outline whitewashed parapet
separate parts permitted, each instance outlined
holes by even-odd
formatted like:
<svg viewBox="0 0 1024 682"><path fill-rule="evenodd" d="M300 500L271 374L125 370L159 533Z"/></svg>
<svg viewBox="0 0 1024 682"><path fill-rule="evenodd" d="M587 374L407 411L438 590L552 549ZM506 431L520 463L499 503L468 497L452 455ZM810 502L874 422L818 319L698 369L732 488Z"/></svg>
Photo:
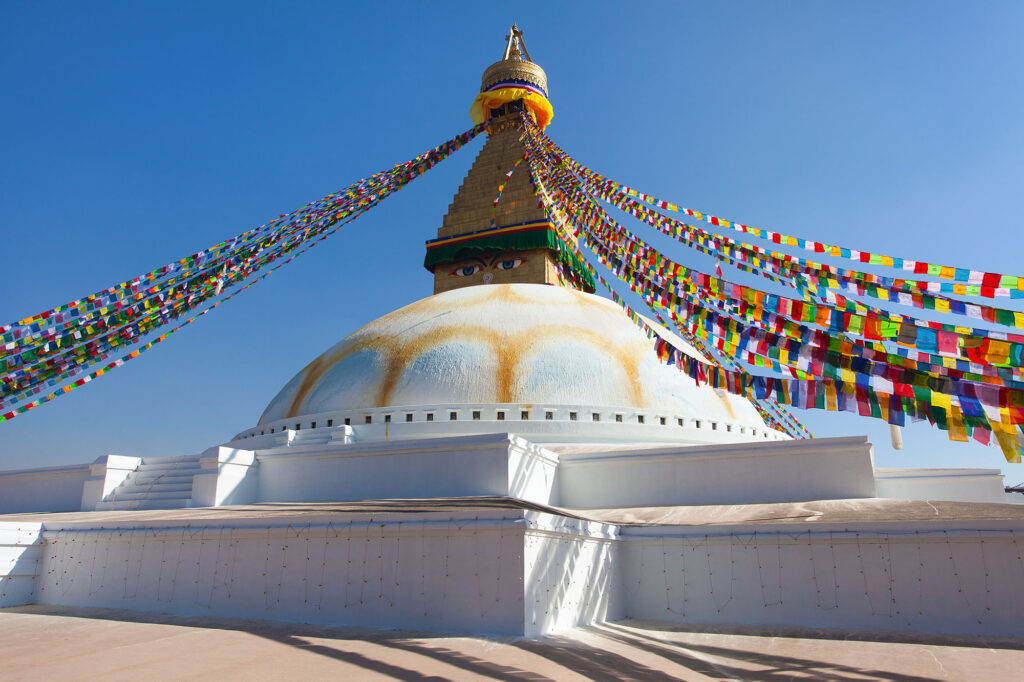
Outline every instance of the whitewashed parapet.
<svg viewBox="0 0 1024 682"><path fill-rule="evenodd" d="M916 632L1019 637L1024 594L1018 587L1022 578L1024 538L1018 520L961 520L951 529L949 519L909 521L893 518L835 523L815 522L805 515L803 523L631 527L620 530L619 566L625 582L626 616L692 624L720 624L751 626L791 626L848 630Z"/></svg>
<svg viewBox="0 0 1024 682"><path fill-rule="evenodd" d="M404 512L345 515L307 515L280 520L261 518L238 519L227 528L219 518L192 522L184 526L156 525L140 520L47 529L43 534L47 543L36 588L36 604L126 609L178 614L439 631L478 632L518 636L524 635L523 511L508 509L474 509L410 515ZM82 579L89 575L108 575L106 581ZM561 567L552 567L549 572L558 576Z"/></svg>
<svg viewBox="0 0 1024 682"><path fill-rule="evenodd" d="M395 498L454 497L490 495L513 497L541 504L557 503L557 456L517 435L500 432L421 440L340 444L334 442L306 447L291 446L257 450L260 467L258 501L263 502L302 501L330 501Z"/></svg>
<svg viewBox="0 0 1024 682"><path fill-rule="evenodd" d="M91 474L89 464L76 464L0 472L0 513L43 512L76 511L80 508L83 484Z"/></svg>
<svg viewBox="0 0 1024 682"><path fill-rule="evenodd" d="M560 492L562 506L586 508L677 505L742 504L837 499L868 498L876 495L872 464L872 447L865 437L846 437L755 443L732 443L688 447L670 446L641 449L596 448L588 451L584 448L560 454Z"/></svg>
<svg viewBox="0 0 1024 682"><path fill-rule="evenodd" d="M81 511L94 511L98 503L108 498L111 493L126 480L133 471L137 470L142 462L141 458L137 457L114 455L105 455L96 459L89 467L90 473L89 477L83 484L81 496Z"/></svg>
<svg viewBox="0 0 1024 682"><path fill-rule="evenodd" d="M0 523L0 608L35 603L36 580L40 574L43 544L41 523Z"/></svg>
<svg viewBox="0 0 1024 682"><path fill-rule="evenodd" d="M237 434L230 443L253 449L294 444L312 436L310 432L329 434L322 437L349 442L366 442L469 435L508 430L542 442L677 442L685 444L705 444L735 442L757 442L791 440L790 436L765 426L738 419L733 420L640 407L514 403L502 404L439 404L394 406L319 413L268 422Z"/></svg>
<svg viewBox="0 0 1024 682"><path fill-rule="evenodd" d="M245 504L255 502L258 496L257 463L255 451L223 446L215 446L204 451L200 457L201 472L193 477L192 490L192 498L193 506L206 507L233 504Z"/></svg>
<svg viewBox="0 0 1024 682"><path fill-rule="evenodd" d="M1003 503L1007 502L1004 484L1004 477L999 469L906 469L892 468L890 469L875 469L876 491L877 497L901 499Z"/></svg>

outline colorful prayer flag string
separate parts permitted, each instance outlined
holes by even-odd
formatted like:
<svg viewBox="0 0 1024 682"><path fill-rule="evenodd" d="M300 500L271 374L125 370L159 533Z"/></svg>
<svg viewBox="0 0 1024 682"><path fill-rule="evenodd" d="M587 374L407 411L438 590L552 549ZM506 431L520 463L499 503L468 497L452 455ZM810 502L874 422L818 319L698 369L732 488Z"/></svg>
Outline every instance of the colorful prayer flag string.
<svg viewBox="0 0 1024 682"><path fill-rule="evenodd" d="M750 234L775 243L861 263L896 268L910 273L954 281L963 289L939 288L936 292L970 296L1024 298L1024 277L995 273L874 253L801 238L724 219L705 212L680 206L654 197L594 173L596 178L613 190L665 210L682 213L719 227L723 227Z"/></svg>
<svg viewBox="0 0 1024 682"><path fill-rule="evenodd" d="M692 270L670 260L610 218L597 202L602 199L657 228L671 226L677 235L688 229L683 242L738 267L747 263L726 260L736 254L734 243L666 218L636 203L613 196L583 178L578 166L527 120L524 137L545 208L591 249L600 261L642 298L660 322L664 313L678 328L714 347L731 367L716 366L706 369L658 336L659 355L700 381L754 399L807 408L853 412L903 425L905 418L923 419L948 432L952 440L974 439L987 445L994 434L1008 461L1020 461L1019 435L1024 425L1024 392L1020 378L1020 335L943 323L925 322L854 302L840 302L831 290L822 291L796 260L772 262L772 277L789 277L804 300L776 296ZM890 342L917 349L916 359L888 351ZM757 375L732 362L733 357L760 371L782 373L784 377ZM942 301L942 297L920 292L920 300ZM1016 328L1020 320L993 320ZM903 282L910 295L917 284ZM639 318L624 304L632 319ZM622 300L609 288L614 300Z"/></svg>
<svg viewBox="0 0 1024 682"><path fill-rule="evenodd" d="M133 358L290 261L442 161L486 128L484 123L402 164L381 172L244 234L145 275L115 285L97 294L4 326L4 345L0 353L0 409L9 409L0 416L2 422L82 385ZM133 351L125 352L147 335L221 295L224 289L240 284L262 272L258 277L158 338ZM124 352L121 357L94 372L88 370ZM42 399L33 397L51 389ZM60 386L85 372L85 376Z"/></svg>

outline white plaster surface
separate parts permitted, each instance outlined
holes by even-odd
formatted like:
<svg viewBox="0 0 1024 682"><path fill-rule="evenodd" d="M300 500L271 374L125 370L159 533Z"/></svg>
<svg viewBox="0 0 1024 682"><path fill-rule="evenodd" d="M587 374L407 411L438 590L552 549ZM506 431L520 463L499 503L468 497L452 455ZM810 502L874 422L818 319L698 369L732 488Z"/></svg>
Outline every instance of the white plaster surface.
<svg viewBox="0 0 1024 682"><path fill-rule="evenodd" d="M616 620L625 616L625 606L619 560L618 529L613 526L563 517L533 514L527 516L527 530L523 537L524 565L524 635L531 636L565 630L592 623Z"/></svg>
<svg viewBox="0 0 1024 682"><path fill-rule="evenodd" d="M948 530L926 523L894 523L881 528L861 525L804 529L770 527L701 529L656 527L625 530L620 550L628 616L686 623L787 624L809 627L899 630L914 632L981 634L1018 637L1023 634L1018 613L1024 606L1024 592L1016 588L1024 578L1021 552L1024 548L1024 536L1018 538L1019 525L961 523Z"/></svg>
<svg viewBox="0 0 1024 682"><path fill-rule="evenodd" d="M418 442L371 443L313 447L305 451L295 448L259 451L259 502L317 501L493 495L513 497L544 504L557 503L556 470L557 458L529 442L510 434L504 433L454 438L441 438Z"/></svg>
<svg viewBox="0 0 1024 682"><path fill-rule="evenodd" d="M216 446L206 450L200 457L201 473L194 475L192 485L192 500L196 506L218 506L232 504L245 504L255 502L258 498L259 487L256 455L254 451L222 446Z"/></svg>
<svg viewBox="0 0 1024 682"><path fill-rule="evenodd" d="M590 448L585 446L553 448L560 456L559 482L562 506L585 508L669 505L740 504L873 497L875 493L871 462L871 447L864 437L851 437L762 443L728 444L691 447L651 447L631 449L612 446Z"/></svg>
<svg viewBox="0 0 1024 682"><path fill-rule="evenodd" d="M875 469L877 496L887 498L984 502L1003 503L1007 502L1003 477L1000 471L995 469Z"/></svg>
<svg viewBox="0 0 1024 682"><path fill-rule="evenodd" d="M1020 583L1024 579L1022 510L1016 505L871 499L761 505L674 507L576 512L546 508L503 498L453 498L436 500L386 500L344 503L302 503L162 511L9 516L0 521L0 543L10 567L0 579L35 576L10 582L12 602L369 626L503 634L538 634L631 616L693 624L780 625L1019 637Z"/></svg>
<svg viewBox="0 0 1024 682"><path fill-rule="evenodd" d="M96 508L97 504L107 499L118 487L122 485L139 466L142 462L142 458L119 455L106 455L97 458L89 467L90 475L83 485L80 497L80 508L84 510L91 510Z"/></svg>
<svg viewBox="0 0 1024 682"><path fill-rule="evenodd" d="M0 513L63 511L71 511L79 509L82 501L83 485L90 476L90 469L87 463L50 467L0 472Z"/></svg>
<svg viewBox="0 0 1024 682"><path fill-rule="evenodd" d="M0 522L0 607L6 607L34 603L36 596L35 591L43 557L42 522Z"/></svg>
<svg viewBox="0 0 1024 682"><path fill-rule="evenodd" d="M368 324L329 349L295 376L268 405L259 424L311 414L363 408L441 403L538 403L651 407L709 419L733 420L764 429L764 423L748 400L700 386L677 370L662 364L653 352L653 345L611 300L565 288L532 284L505 284L452 290L414 303Z"/></svg>
<svg viewBox="0 0 1024 682"><path fill-rule="evenodd" d="M342 519L325 516L290 517L285 521L236 520L228 527L211 522L183 525L161 523L76 524L42 531L47 548L38 565L34 599L39 604L119 608L189 615L210 615L380 627L518 635L544 633L622 614L613 577L614 527L528 511L483 509L472 512L348 514ZM7 606L27 602L26 597L8 599ZM18 560L33 565L25 551Z"/></svg>
<svg viewBox="0 0 1024 682"><path fill-rule="evenodd" d="M752 426L736 419L709 419L654 407L645 408L583 404L526 403L468 404L431 403L319 413L264 423L239 433L227 445L248 449L304 445L333 441L361 443L460 436L511 431L538 443L675 443L689 445L790 440L788 435L763 426Z"/></svg>

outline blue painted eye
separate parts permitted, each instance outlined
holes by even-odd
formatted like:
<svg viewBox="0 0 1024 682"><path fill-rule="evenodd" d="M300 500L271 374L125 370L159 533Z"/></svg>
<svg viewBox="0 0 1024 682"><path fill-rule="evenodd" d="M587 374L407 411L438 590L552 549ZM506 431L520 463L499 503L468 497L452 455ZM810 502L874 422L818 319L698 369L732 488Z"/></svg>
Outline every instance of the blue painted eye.
<svg viewBox="0 0 1024 682"><path fill-rule="evenodd" d="M509 270L514 269L522 265L525 259L518 258L516 259L509 259L500 261L495 265L496 269L505 270Z"/></svg>
<svg viewBox="0 0 1024 682"><path fill-rule="evenodd" d="M482 270L482 267L479 265L475 265L471 266L467 266L458 268L452 272L453 275L458 276L470 276Z"/></svg>

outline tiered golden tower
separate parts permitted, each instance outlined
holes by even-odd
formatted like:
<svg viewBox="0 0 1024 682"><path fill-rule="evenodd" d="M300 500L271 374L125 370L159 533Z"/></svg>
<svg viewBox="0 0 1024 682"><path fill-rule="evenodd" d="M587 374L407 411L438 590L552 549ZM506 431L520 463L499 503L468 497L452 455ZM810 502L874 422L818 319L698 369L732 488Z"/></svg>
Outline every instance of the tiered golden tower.
<svg viewBox="0 0 1024 682"><path fill-rule="evenodd" d="M526 150L521 140L523 114L530 116L543 128L551 120L552 112L547 96L547 78L542 68L530 60L520 30L514 24L507 39L503 58L486 69L471 114L477 122L489 121L488 138L450 205L435 239L428 241L425 265L435 275L434 294L466 286L509 283L534 283L568 286L593 292L593 283L572 250L561 239L536 198L530 179L528 163L522 161Z"/></svg>

